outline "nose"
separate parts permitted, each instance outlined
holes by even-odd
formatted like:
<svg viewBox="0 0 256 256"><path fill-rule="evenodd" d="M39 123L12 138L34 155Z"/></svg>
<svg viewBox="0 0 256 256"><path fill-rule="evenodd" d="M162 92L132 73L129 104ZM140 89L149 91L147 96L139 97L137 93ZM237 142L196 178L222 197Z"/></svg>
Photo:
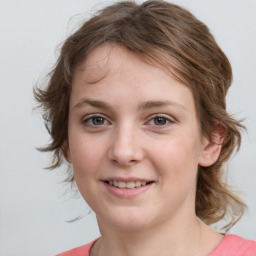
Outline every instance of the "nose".
<svg viewBox="0 0 256 256"><path fill-rule="evenodd" d="M143 149L141 145L141 142L139 132L137 127L137 129L133 126L135 125L128 124L117 127L113 133L113 135L110 148L109 149L109 159L114 163L119 165L123 167L131 166L139 162L143 159L144 155Z"/></svg>

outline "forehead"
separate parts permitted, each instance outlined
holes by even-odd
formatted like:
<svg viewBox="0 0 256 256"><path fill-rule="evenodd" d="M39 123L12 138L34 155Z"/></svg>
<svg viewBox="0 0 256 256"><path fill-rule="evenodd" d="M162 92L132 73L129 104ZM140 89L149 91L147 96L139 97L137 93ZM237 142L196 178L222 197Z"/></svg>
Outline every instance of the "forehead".
<svg viewBox="0 0 256 256"><path fill-rule="evenodd" d="M119 70L125 66L125 67L129 73L129 64L133 65L138 65L138 68L145 69L145 65L139 65L138 62L150 65L149 66L158 68L162 70L169 76L178 80L179 82L179 75L175 72L173 67L179 66L178 61L170 57L171 56L166 57L166 53L156 51L152 53L142 54L137 54L129 50L124 46L118 44L110 43L105 43L98 46L91 51L87 56L85 60L76 67L75 72L76 73L80 71L84 72L84 78L86 83L92 84L96 83L103 79L112 74L118 73Z"/></svg>
<svg viewBox="0 0 256 256"><path fill-rule="evenodd" d="M183 102L190 104L190 108L194 109L194 104L193 97L189 89L185 86L181 84L172 76L161 69L148 64L136 55L124 47L117 45L105 44L96 48L88 55L86 59L75 71L73 78L71 98L72 104L82 98L90 97L90 98L108 101L112 100L111 104L117 103L117 99L123 98L123 102L129 102L130 105L140 104L140 102L151 101L156 101L160 100L165 102L170 101L183 104Z"/></svg>
<svg viewBox="0 0 256 256"><path fill-rule="evenodd" d="M86 84L95 84L99 82L107 77L111 76L111 74L117 73L119 68L124 65L126 55L128 50L124 47L114 44L106 43L99 46L94 49L89 53L84 61L77 66L73 75L74 77L79 73L83 72L83 79Z"/></svg>

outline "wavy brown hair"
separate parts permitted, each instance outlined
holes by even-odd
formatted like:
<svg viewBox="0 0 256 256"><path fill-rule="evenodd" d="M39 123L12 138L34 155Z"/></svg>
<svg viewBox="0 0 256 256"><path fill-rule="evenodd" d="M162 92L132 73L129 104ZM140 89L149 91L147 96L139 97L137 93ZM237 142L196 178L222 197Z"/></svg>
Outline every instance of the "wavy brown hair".
<svg viewBox="0 0 256 256"><path fill-rule="evenodd" d="M235 149L239 149L241 142L241 135L239 130L245 127L227 113L225 97L232 81L232 71L231 66L227 58L216 42L206 25L193 16L190 12L176 5L163 1L154 1L150 0L140 4L130 1L116 3L99 11L90 19L86 22L64 42L57 62L51 73L45 87L36 87L34 91L35 97L43 111L43 116L46 121L46 125L51 137L51 143L40 150L53 152L51 169L59 167L64 159L63 150L63 143L68 139L68 118L69 102L72 85L72 75L75 68L84 60L90 52L98 46L105 43L112 43L124 46L144 61L152 65L158 66L171 74L179 81L190 88L194 97L203 135L214 141L213 129L218 125L225 127L226 133L222 145L222 149L218 159L211 167L198 167L198 177L196 197L196 215L208 224L214 223L227 217L226 224L227 229L234 225L242 216L246 206L240 199L231 192L222 177L223 173L223 164L228 160ZM68 181L73 181L73 175L70 171Z"/></svg>

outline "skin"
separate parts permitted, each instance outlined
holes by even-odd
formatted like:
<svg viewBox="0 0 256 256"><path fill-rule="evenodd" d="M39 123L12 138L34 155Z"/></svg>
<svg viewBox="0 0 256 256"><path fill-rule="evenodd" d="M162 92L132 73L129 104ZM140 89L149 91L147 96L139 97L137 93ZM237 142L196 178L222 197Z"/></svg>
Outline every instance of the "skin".
<svg viewBox="0 0 256 256"><path fill-rule="evenodd" d="M212 165L218 158L221 146L208 140L202 136L192 93L189 88L179 83L172 77L159 68L147 64L126 49L116 45L105 44L92 51L84 62L74 71L70 101L68 139L64 146L64 153L68 161L72 163L76 183L83 197L96 214L102 237L91 250L90 255L133 255L174 255L208 255L220 242L223 236L209 228L196 217L195 210L195 196L198 165L205 166ZM134 197L128 198L121 198L114 195L109 192L104 181L111 177L130 178L137 180L145 179L152 182L148 190ZM219 135L216 131L215 137Z"/></svg>

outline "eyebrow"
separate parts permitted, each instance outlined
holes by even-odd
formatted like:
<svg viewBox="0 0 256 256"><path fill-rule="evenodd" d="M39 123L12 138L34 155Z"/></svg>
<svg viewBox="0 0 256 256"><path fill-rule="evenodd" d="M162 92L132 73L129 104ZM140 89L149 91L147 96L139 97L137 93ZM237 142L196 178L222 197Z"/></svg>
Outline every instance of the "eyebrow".
<svg viewBox="0 0 256 256"><path fill-rule="evenodd" d="M165 101L154 100L150 100L150 101L143 102L138 105L138 110L145 110L156 107L171 106L182 109L186 110L185 106L182 105L176 102L167 100Z"/></svg>
<svg viewBox="0 0 256 256"><path fill-rule="evenodd" d="M87 98L83 99L76 104L74 105L73 109L80 107L85 104L87 104L100 109L113 110L113 109L108 103L101 101L97 100L85 99Z"/></svg>
<svg viewBox="0 0 256 256"><path fill-rule="evenodd" d="M173 106L173 107L185 110L187 110L186 107L176 102L167 100L168 101L152 100L148 100L150 101L141 102L138 106L138 110L141 111L157 107L169 106ZM73 109L80 107L85 104L101 109L110 110L110 111L114 111L114 109L107 103L103 101L87 99L88 98L84 98L76 104L74 105Z"/></svg>

